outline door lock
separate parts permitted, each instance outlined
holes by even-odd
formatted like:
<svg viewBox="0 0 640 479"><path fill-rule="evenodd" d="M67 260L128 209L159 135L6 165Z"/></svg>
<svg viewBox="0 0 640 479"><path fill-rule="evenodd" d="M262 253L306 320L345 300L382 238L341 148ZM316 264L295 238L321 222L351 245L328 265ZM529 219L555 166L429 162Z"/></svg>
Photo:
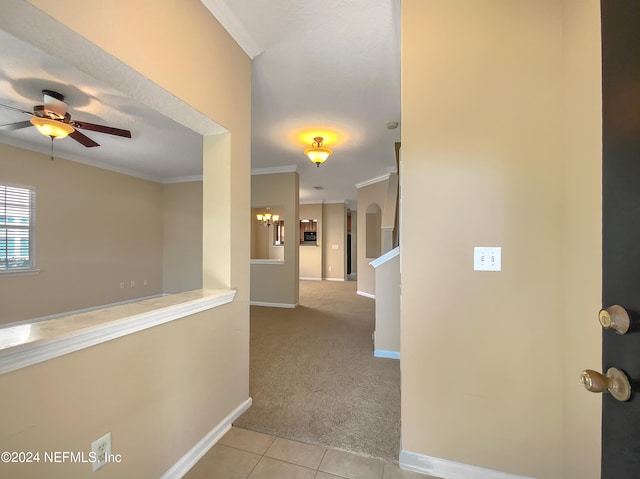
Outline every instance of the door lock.
<svg viewBox="0 0 640 479"><path fill-rule="evenodd" d="M584 370L581 374L580 381L588 391L595 392L610 392L614 398L619 401L626 401L630 399L631 395L631 386L628 378L624 372L616 368L609 368L605 376L593 370Z"/></svg>
<svg viewBox="0 0 640 479"><path fill-rule="evenodd" d="M621 335L626 334L630 328L630 318L628 312L622 307L618 305L614 305L607 308L601 309L599 313L599 321L603 329L612 330Z"/></svg>

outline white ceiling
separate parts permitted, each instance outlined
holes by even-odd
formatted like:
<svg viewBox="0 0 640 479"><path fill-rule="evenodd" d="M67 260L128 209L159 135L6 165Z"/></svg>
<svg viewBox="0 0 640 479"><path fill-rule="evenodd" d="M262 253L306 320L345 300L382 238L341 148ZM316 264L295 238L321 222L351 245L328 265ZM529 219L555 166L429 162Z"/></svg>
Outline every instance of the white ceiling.
<svg viewBox="0 0 640 479"><path fill-rule="evenodd" d="M400 120L399 0L269 0L201 0L252 58L252 169L296 169L300 174L301 202L346 202L355 209L356 185L395 170L394 142L400 141L400 129L388 130L386 123ZM3 13L0 20L0 103L29 111L42 101L41 89L50 89L64 94L73 119L132 130L132 140L89 131L82 131L102 146L88 149L69 138L54 141L54 155L162 182L192 179L201 175L201 135L225 131L221 127L203 116L21 0L3 0ZM0 141L49 154L51 142L31 127L13 131L0 131ZM318 132L326 132L325 145L335 152L319 169L302 154ZM30 116L0 107L0 125L27 120ZM73 56L65 50L71 39L74 45ZM30 23L22 21L28 14Z"/></svg>

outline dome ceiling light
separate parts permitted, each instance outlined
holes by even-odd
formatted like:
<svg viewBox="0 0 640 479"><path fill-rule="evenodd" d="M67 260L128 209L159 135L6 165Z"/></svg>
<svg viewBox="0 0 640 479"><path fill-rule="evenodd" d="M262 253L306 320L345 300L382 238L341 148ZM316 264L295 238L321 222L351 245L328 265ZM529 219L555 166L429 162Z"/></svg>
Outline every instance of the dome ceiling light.
<svg viewBox="0 0 640 479"><path fill-rule="evenodd" d="M318 137L314 137L314 141L311 148L307 148L304 152L309 158L318 167L332 154L332 150L323 147L322 145L324 138L319 136Z"/></svg>

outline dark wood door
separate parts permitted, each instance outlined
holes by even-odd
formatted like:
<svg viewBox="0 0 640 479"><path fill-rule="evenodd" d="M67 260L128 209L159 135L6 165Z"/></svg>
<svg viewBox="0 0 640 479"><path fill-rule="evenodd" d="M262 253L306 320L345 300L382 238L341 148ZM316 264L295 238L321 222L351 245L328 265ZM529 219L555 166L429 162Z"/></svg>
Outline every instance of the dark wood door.
<svg viewBox="0 0 640 479"><path fill-rule="evenodd" d="M627 373L634 391L629 401L621 402L606 393L602 399L602 479L640 479L640 365L640 332L637 327L640 311L640 0L601 0L602 30L603 92L603 306L620 305L629 311L632 321L632 330L623 336L610 331L603 331L603 372L613 366Z"/></svg>

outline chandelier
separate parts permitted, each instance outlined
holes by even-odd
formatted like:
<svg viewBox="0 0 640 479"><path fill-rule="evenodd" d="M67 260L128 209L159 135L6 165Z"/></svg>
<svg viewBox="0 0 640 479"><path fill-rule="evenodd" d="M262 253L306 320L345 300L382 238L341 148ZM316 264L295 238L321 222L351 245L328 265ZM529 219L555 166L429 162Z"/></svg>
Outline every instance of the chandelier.
<svg viewBox="0 0 640 479"><path fill-rule="evenodd" d="M259 222L262 222L263 226L267 227L271 226L272 223L277 223L279 220L279 215L271 213L271 209L267 207L267 212L263 213L259 213L255 216Z"/></svg>

